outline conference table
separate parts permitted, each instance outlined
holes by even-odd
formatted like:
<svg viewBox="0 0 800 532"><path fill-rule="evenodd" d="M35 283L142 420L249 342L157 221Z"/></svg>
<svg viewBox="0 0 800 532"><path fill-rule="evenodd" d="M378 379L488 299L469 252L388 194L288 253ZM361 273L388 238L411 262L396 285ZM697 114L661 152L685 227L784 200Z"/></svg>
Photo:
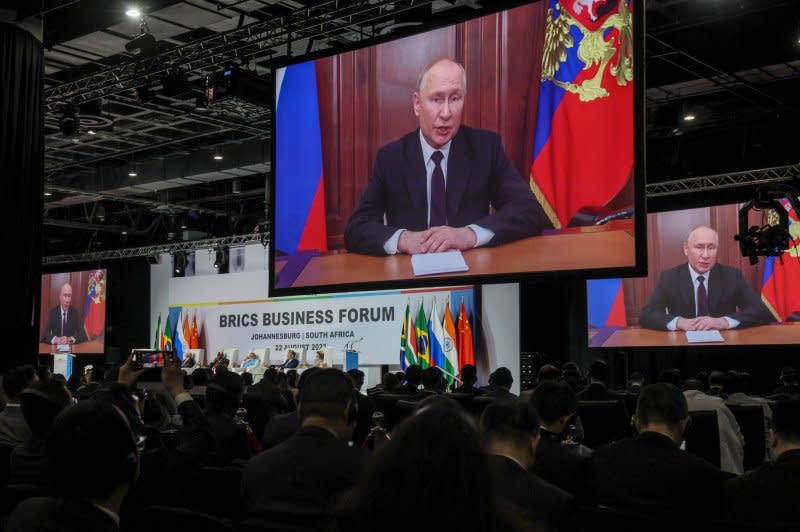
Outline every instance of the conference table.
<svg viewBox="0 0 800 532"><path fill-rule="evenodd" d="M70 351L66 352L60 352L56 350L57 346L44 342L39 342L39 354L100 354L104 353L104 340L101 339L89 341L70 345Z"/></svg>
<svg viewBox="0 0 800 532"><path fill-rule="evenodd" d="M494 247L475 248L462 253L469 269L465 272L438 274L437 278L451 278L536 272L609 268L629 268L635 266L635 241L633 220L618 220L605 225L563 229ZM391 256L379 257L337 251L325 253L308 253L275 258L276 287L280 288L369 283L373 282L424 279L414 275L410 256L401 254Z"/></svg>
<svg viewBox="0 0 800 532"><path fill-rule="evenodd" d="M684 331L664 331L645 329L636 327L622 328L610 328L600 329L590 340L590 347L653 347L697 345L703 346L742 345L779 345L800 344L800 322L786 322L742 329L735 329L719 331L725 342L698 343L690 344Z"/></svg>

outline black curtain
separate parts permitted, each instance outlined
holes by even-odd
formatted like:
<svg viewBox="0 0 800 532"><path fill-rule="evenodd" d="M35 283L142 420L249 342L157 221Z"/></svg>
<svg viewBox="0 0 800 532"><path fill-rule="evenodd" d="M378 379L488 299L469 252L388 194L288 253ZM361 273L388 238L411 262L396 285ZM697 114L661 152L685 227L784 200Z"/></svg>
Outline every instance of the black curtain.
<svg viewBox="0 0 800 532"><path fill-rule="evenodd" d="M3 280L5 316L1 320L0 336L3 340L0 370L22 363L32 363L36 360L38 327L38 312L40 293L42 222L43 206L43 157L44 151L43 46L29 33L9 23L0 23L0 123L0 196L3 200L3 206L0 210L0 227L4 228L4 260L6 273Z"/></svg>

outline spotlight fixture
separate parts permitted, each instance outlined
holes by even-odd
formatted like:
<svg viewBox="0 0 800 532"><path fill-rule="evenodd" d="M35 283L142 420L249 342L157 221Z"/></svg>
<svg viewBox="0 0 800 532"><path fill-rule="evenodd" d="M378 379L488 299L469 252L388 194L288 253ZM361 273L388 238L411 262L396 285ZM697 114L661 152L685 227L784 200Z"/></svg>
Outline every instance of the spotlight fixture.
<svg viewBox="0 0 800 532"><path fill-rule="evenodd" d="M48 191L45 191L44 193L44 197L51 197L52 195L52 193Z"/></svg>
<svg viewBox="0 0 800 532"><path fill-rule="evenodd" d="M100 205L98 205L96 209L96 214L95 212L98 221L103 222L105 221L106 215L104 207L101 203Z"/></svg>
<svg viewBox="0 0 800 532"><path fill-rule="evenodd" d="M141 12L138 8L134 7L129 7L125 12L126 16L137 19L141 17Z"/></svg>
<svg viewBox="0 0 800 532"><path fill-rule="evenodd" d="M136 171L134 170L132 170L128 172L128 176L131 177L137 177L138 175Z"/></svg>
<svg viewBox="0 0 800 532"><path fill-rule="evenodd" d="M90 135L96 135L96 132L93 130L89 130L86 132Z"/></svg>
<svg viewBox="0 0 800 532"><path fill-rule="evenodd" d="M121 235L123 236L127 236L128 234L128 232L123 230L122 232L121 230Z"/></svg>
<svg viewBox="0 0 800 532"><path fill-rule="evenodd" d="M224 246L220 246L216 248L215 256L214 269L219 273L228 273L229 263L228 248Z"/></svg>
<svg viewBox="0 0 800 532"><path fill-rule="evenodd" d="M232 193L235 194L240 194L241 192L241 183L238 179L234 179L232 182Z"/></svg>
<svg viewBox="0 0 800 532"><path fill-rule="evenodd" d="M216 151L213 156L213 158L214 160L219 161L223 160L223 155L221 151Z"/></svg>
<svg viewBox="0 0 800 532"><path fill-rule="evenodd" d="M173 277L184 277L187 261L186 253L183 251L176 251L173 255Z"/></svg>
<svg viewBox="0 0 800 532"><path fill-rule="evenodd" d="M67 104L64 109L63 114L59 120L59 128L63 135L68 136L72 135L77 132L79 125L79 120L77 116L78 109L76 105L72 104Z"/></svg>
<svg viewBox="0 0 800 532"><path fill-rule="evenodd" d="M684 113L683 120L686 121L691 121L695 120L696 116L694 114L690 113L686 113L685 115Z"/></svg>
<svg viewBox="0 0 800 532"><path fill-rule="evenodd" d="M132 39L125 44L125 49L131 54L137 57L147 57L156 55L158 51L158 44L155 38L151 33L143 32Z"/></svg>

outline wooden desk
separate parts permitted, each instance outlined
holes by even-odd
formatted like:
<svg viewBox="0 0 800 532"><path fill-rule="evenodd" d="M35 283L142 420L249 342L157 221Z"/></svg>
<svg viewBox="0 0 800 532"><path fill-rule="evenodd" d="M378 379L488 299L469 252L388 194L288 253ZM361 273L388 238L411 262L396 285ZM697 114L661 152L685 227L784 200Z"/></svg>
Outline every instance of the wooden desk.
<svg viewBox="0 0 800 532"><path fill-rule="evenodd" d="M101 339L71 345L71 354L104 354L104 340ZM51 345L50 343L40 342L38 354L60 354L56 349L57 346Z"/></svg>
<svg viewBox="0 0 800 532"><path fill-rule="evenodd" d="M635 240L632 220L625 220L604 226L583 228L529 238L496 247L477 248L464 252L464 258L469 268L467 272L444 274L435 277L447 278L528 272L631 267L635 266ZM377 257L341 252L315 256L309 259L290 286L303 287L415 279L409 255L400 255Z"/></svg>
<svg viewBox="0 0 800 532"><path fill-rule="evenodd" d="M705 346L744 345L777 345L800 344L800 322L791 322L741 329L736 329L720 331L725 341L709 343L689 344L683 331L661 331L637 328L625 328L614 331L603 341L595 342L594 337L591 343L591 347L648 347L671 346L686 346L690 345ZM602 335L604 331L600 331L597 335Z"/></svg>

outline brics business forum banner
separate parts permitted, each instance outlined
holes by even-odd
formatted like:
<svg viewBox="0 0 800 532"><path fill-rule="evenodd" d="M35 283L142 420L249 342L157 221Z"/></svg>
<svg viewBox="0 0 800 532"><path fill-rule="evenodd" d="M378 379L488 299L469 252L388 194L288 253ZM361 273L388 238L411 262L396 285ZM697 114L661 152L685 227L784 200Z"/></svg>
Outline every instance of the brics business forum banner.
<svg viewBox="0 0 800 532"><path fill-rule="evenodd" d="M471 322L475 323L475 293L473 285L448 288L383 291L266 299L250 301L222 301L181 303L171 300L168 316L172 328L177 330L185 320L190 324L197 322L200 348L205 349L206 359L211 360L216 352L229 348L238 348L240 361L251 349L270 348L270 361L281 362L287 349L307 351L307 362L312 363L314 350L329 347L334 351L334 363L340 363L345 348L350 345L360 352L359 361L361 365L399 364L400 339L407 305L417 314L421 305L425 315L429 318L435 306L438 316L444 315L445 305L449 303L451 312L457 312L463 301Z"/></svg>

